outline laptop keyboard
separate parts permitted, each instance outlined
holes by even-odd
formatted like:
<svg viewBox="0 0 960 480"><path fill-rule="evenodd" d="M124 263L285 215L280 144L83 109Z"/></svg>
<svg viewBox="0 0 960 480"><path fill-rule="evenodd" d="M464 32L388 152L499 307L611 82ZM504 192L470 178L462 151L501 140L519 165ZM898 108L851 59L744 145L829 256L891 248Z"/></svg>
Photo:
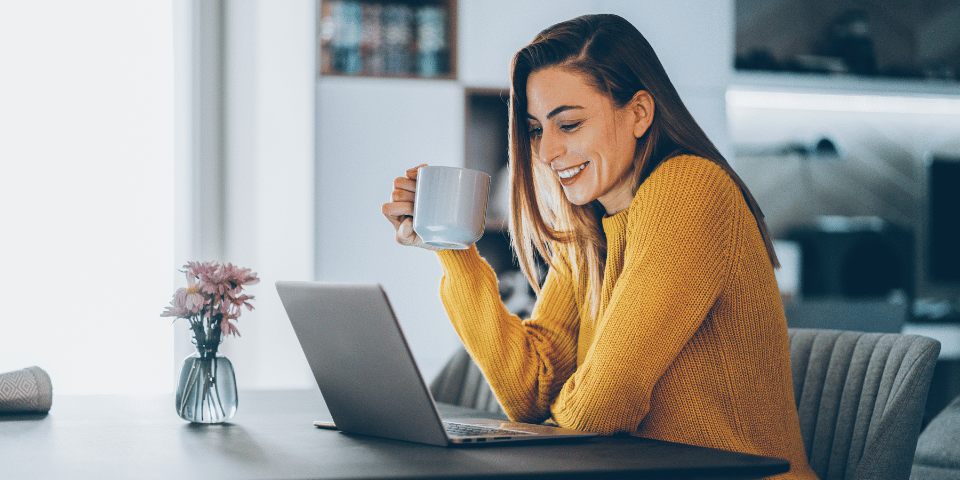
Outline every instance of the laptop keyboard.
<svg viewBox="0 0 960 480"><path fill-rule="evenodd" d="M512 430L508 430L482 426L449 422L444 422L445 428L449 435L458 436L474 436L497 435L503 436L524 435L532 435L532 433Z"/></svg>

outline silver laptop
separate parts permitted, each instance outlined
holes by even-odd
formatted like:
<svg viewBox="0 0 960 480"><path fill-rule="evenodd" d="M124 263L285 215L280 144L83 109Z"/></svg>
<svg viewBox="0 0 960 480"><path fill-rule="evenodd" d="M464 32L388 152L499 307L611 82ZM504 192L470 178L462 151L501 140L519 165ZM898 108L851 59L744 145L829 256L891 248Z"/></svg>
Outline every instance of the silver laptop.
<svg viewBox="0 0 960 480"><path fill-rule="evenodd" d="M276 288L336 426L342 432L375 436L442 446L499 442L587 438L595 434L547 426L485 419L442 420L431 395L417 367L385 293L380 285L352 285L278 281Z"/></svg>

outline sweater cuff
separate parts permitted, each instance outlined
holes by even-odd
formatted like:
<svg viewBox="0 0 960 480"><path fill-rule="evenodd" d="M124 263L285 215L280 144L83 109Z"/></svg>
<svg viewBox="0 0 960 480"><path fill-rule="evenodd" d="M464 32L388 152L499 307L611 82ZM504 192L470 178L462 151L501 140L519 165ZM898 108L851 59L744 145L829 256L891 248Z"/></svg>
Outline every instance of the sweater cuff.
<svg viewBox="0 0 960 480"><path fill-rule="evenodd" d="M462 250L452 249L446 249L437 251L437 256L440 262L444 275L450 275L454 276L465 275L471 272L478 272L481 267L485 262L479 254L475 244L466 249Z"/></svg>

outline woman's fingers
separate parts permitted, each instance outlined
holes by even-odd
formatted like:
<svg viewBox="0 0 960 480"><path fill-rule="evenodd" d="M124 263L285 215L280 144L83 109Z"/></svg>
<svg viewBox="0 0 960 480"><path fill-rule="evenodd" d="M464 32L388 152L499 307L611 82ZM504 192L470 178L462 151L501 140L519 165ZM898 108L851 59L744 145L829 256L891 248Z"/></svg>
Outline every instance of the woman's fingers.
<svg viewBox="0 0 960 480"><path fill-rule="evenodd" d="M411 190L403 189L399 188L395 188L392 193L391 200L394 202L413 202L415 197L415 192Z"/></svg>
<svg viewBox="0 0 960 480"><path fill-rule="evenodd" d="M417 168L427 165L423 164L405 171L406 177L399 177L394 180L394 188L391 194L391 202L382 205L382 213L389 220L396 230L396 239L398 243L407 246L416 246L432 250L438 250L438 248L424 244L413 229L413 215L416 186Z"/></svg>
<svg viewBox="0 0 960 480"><path fill-rule="evenodd" d="M407 177L413 180L416 180L418 172L418 169L421 167L427 166L427 164L421 164L416 167L411 168L406 171L406 173Z"/></svg>
<svg viewBox="0 0 960 480"><path fill-rule="evenodd" d="M393 224L394 228L399 227L400 223L406 218L412 218L413 212L413 205L409 202L391 202L383 205L382 212L387 219Z"/></svg>
<svg viewBox="0 0 960 480"><path fill-rule="evenodd" d="M399 191L414 193L416 190L416 180L406 177L397 177L394 182L394 192Z"/></svg>
<svg viewBox="0 0 960 480"><path fill-rule="evenodd" d="M391 194L391 202L383 205L382 212L393 224L395 228L403 221L404 217L413 215L413 203L415 198L417 169L420 167L416 167L406 170L406 177L399 177L394 180L394 188Z"/></svg>

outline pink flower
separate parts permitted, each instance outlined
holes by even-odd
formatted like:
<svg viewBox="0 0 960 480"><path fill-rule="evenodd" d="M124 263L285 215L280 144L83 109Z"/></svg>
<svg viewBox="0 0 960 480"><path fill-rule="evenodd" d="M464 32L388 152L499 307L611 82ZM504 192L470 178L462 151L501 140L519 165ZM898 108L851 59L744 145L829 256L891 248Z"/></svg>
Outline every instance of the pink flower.
<svg viewBox="0 0 960 480"><path fill-rule="evenodd" d="M204 298L194 286L178 289L171 302L171 306L166 307L165 311L160 315L167 317L189 318L201 314L204 304Z"/></svg>
<svg viewBox="0 0 960 480"><path fill-rule="evenodd" d="M225 318L221 321L220 326L221 330L225 336L233 335L240 336L238 329L231 323Z"/></svg>
<svg viewBox="0 0 960 480"><path fill-rule="evenodd" d="M219 329L224 336L240 334L233 322L239 318L243 306L252 311L253 306L250 302L255 297L242 293L242 287L259 283L257 275L249 269L235 266L231 263L223 264L209 261L205 262L190 261L183 267L189 286L177 290L169 306L162 312L161 316L189 319L195 331L206 331Z"/></svg>
<svg viewBox="0 0 960 480"><path fill-rule="evenodd" d="M189 262L184 266L185 270L184 270L188 277L198 277L202 275L208 275L216 271L217 267L213 262L203 262L203 263L192 261L194 262Z"/></svg>

